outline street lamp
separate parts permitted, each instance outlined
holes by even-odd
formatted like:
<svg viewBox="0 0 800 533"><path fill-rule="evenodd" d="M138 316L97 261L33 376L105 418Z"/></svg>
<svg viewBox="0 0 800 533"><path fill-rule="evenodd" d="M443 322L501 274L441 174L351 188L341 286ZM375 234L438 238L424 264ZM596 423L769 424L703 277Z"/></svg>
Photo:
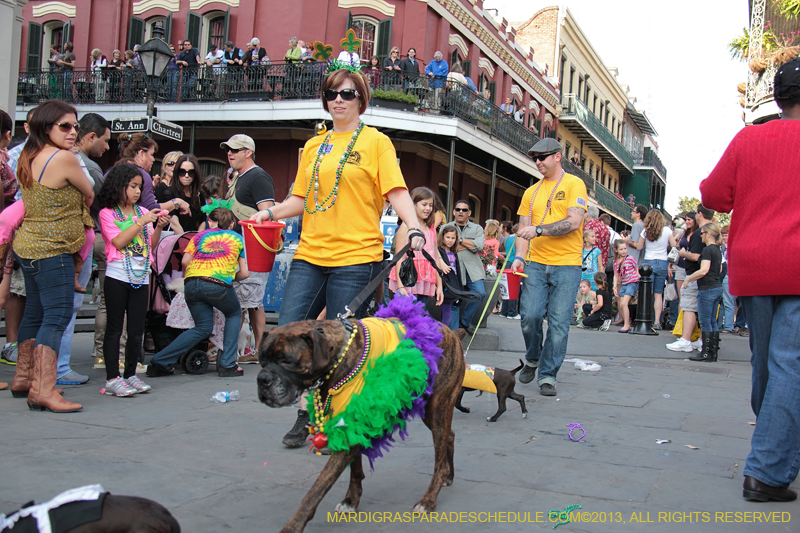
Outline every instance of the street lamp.
<svg viewBox="0 0 800 533"><path fill-rule="evenodd" d="M154 87L156 79L160 79L174 56L167 43L163 40L164 32L160 23L155 23L153 30L154 37L138 48L138 54L141 61L142 67L148 79L147 115L151 117L155 115L155 94Z"/></svg>

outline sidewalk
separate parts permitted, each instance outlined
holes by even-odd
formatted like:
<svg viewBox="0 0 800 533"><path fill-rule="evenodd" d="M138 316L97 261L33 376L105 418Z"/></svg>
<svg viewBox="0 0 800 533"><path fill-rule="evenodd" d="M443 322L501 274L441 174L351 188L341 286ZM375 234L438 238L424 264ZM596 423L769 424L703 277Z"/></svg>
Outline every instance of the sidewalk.
<svg viewBox="0 0 800 533"><path fill-rule="evenodd" d="M556 531L589 532L634 531L787 532L800 530L800 504L755 504L741 499L742 473L755 420L749 406L750 370L747 338L723 336L720 363L693 363L663 347L673 336L642 337L586 331L571 327L568 353L601 363L601 372L581 372L566 362L560 371L557 398L541 397L535 384L517 384L517 392L525 395L530 416L522 420L517 402L508 401L508 410L496 424L485 421L497 408L495 395L467 393L463 402L472 413L454 412L453 427L456 434L454 485L441 489L437 512L494 513L473 516L489 522L448 523L437 515L437 523L376 522L387 513L408 513L429 483L434 459L430 434L418 420L409 424L410 436L375 464L375 473L367 473L360 510L373 522L328 523L328 515L346 491L347 473L336 483L305 530L309 532L413 532L553 531L547 511L580 504L582 513ZM153 392L127 399L100 395L105 372L90 368L91 333L75 335L74 369L92 376L88 385L66 388L66 397L84 404L84 412L73 414L34 413L7 391L0 392L3 415L0 440L5 456L0 483L0 512L11 512L28 500L45 501L65 489L97 482L113 493L145 496L161 502L176 516L185 532L277 532L295 510L327 459L302 449L285 450L279 442L297 416L294 408L270 409L256 400L257 365L246 365L244 378L218 378L215 373L149 379ZM469 350L468 362L513 369L524 355L519 322L491 316L487 334L497 334L502 350ZM214 391L240 389L242 401L219 405L208 401ZM580 422L587 432L580 442L569 441L567 423ZM14 368L0 364L0 381L11 381ZM450 513L444 520L458 520L460 516Z"/></svg>

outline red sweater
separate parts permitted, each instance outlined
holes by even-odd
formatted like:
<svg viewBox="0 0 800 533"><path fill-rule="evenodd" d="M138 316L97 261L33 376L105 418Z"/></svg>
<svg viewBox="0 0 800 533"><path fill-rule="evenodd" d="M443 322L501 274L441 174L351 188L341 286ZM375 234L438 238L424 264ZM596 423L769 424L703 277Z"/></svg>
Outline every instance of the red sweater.
<svg viewBox="0 0 800 533"><path fill-rule="evenodd" d="M703 206L722 212L733 212L728 241L728 257L731 294L739 296L774 295L800 295L800 211L795 204L800 196L800 120L774 120L762 125L746 127L735 136L711 174L700 185Z"/></svg>

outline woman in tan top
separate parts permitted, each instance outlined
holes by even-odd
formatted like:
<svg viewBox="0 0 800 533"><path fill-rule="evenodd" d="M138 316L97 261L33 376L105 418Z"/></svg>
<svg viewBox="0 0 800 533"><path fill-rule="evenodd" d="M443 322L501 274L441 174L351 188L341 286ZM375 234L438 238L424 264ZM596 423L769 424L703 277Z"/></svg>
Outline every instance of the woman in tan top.
<svg viewBox="0 0 800 533"><path fill-rule="evenodd" d="M24 222L17 232L13 245L15 256L23 271L27 296L26 307L19 333L18 358L15 377L11 387L14 397L27 396L30 409L39 411L70 412L81 410L83 406L63 399L55 388L57 356L63 333L72 316L75 272L72 255L81 248L85 240L84 227L92 223L84 206L90 206L94 198L93 189L74 155L69 152L75 142L79 127L75 108L59 100L51 100L38 107L29 123L30 135L20 157L17 174L26 211Z"/></svg>

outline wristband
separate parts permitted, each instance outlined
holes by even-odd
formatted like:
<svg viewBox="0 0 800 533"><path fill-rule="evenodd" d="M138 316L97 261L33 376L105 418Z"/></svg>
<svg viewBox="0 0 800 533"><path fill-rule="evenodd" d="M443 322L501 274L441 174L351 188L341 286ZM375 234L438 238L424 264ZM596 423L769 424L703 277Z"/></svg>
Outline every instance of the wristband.
<svg viewBox="0 0 800 533"><path fill-rule="evenodd" d="M136 225L140 226L138 227L143 227L143 223L142 225L137 219L136 221L134 221Z"/></svg>
<svg viewBox="0 0 800 533"><path fill-rule="evenodd" d="M179 209L179 203L177 199L173 198L172 200L173 206L174 204L175 209Z"/></svg>
<svg viewBox="0 0 800 533"><path fill-rule="evenodd" d="M270 219L269 217L269 221L273 221L274 219L273 214L270 208L267 208L266 211L268 212Z"/></svg>
<svg viewBox="0 0 800 533"><path fill-rule="evenodd" d="M515 260L518 260L524 263L525 261L525 259L519 256L515 256Z"/></svg>

